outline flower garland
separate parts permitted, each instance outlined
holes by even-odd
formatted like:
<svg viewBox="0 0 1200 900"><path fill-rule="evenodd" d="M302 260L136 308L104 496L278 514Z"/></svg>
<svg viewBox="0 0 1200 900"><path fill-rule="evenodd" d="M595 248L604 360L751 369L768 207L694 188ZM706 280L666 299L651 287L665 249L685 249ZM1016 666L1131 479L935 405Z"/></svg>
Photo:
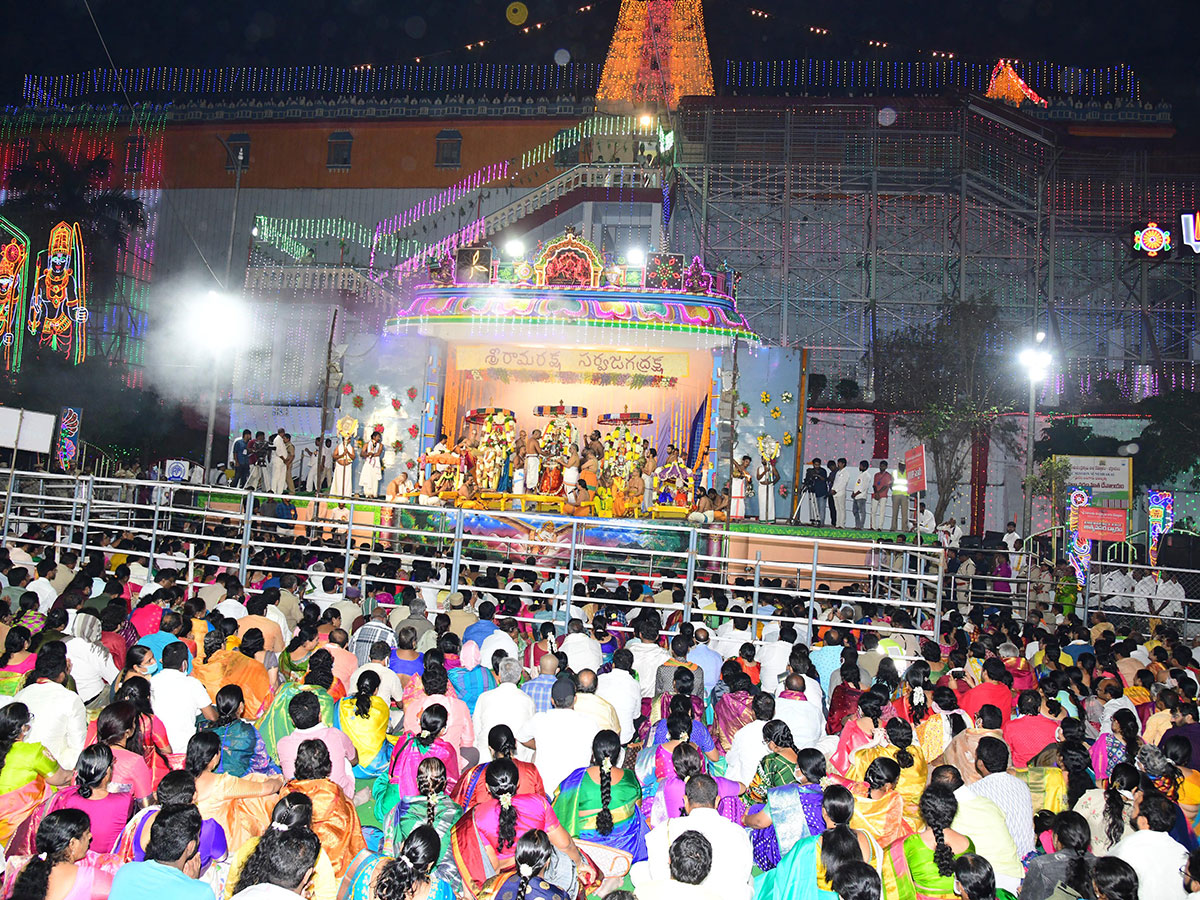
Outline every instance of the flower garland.
<svg viewBox="0 0 1200 900"><path fill-rule="evenodd" d="M497 368L489 368L480 370L471 370L468 374L473 381L494 380L506 384L513 381L538 383L551 382L566 384L585 384L601 386L619 386L634 389L664 387L670 389L677 387L679 379L672 376L650 375L638 373L546 372Z"/></svg>
<svg viewBox="0 0 1200 900"><path fill-rule="evenodd" d="M544 455L553 457L565 455L567 449L574 441L574 429L567 418L559 416L549 420L539 440L539 447Z"/></svg>
<svg viewBox="0 0 1200 900"><path fill-rule="evenodd" d="M757 444L760 456L766 461L770 461L776 459L780 452L778 443L772 436L763 434L757 437Z"/></svg>

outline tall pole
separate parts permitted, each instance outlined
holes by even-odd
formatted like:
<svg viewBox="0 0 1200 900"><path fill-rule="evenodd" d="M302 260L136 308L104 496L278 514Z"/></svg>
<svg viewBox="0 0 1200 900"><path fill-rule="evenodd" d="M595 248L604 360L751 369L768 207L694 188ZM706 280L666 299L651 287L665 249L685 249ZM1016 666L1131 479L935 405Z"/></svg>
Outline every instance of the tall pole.
<svg viewBox="0 0 1200 900"><path fill-rule="evenodd" d="M245 148L239 146L235 157L231 147L222 139L218 137L234 165L235 185L232 214L227 246L227 255L223 288L228 293L230 289L231 270L240 188L240 181L244 163ZM218 349L213 361L213 367L204 453L204 479L207 484L211 467L219 384L218 379L220 354Z"/></svg>
<svg viewBox="0 0 1200 900"><path fill-rule="evenodd" d="M1034 474L1034 452L1036 425L1036 379L1029 377L1029 399L1024 494L1023 523L1023 535L1027 541L1031 535L1032 519L1032 485Z"/></svg>
<svg viewBox="0 0 1200 900"><path fill-rule="evenodd" d="M319 493L324 478L324 445L325 435L328 429L329 393L333 349L338 311L335 306L333 313L330 329L325 364L325 374L322 391L321 406L320 431L317 458L315 462L317 466L317 474L314 493Z"/></svg>

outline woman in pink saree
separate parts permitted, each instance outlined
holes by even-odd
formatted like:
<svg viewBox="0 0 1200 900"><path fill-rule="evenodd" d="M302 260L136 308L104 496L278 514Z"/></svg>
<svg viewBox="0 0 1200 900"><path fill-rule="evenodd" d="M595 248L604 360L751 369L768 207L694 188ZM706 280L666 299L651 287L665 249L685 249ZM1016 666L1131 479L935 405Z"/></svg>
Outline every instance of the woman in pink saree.
<svg viewBox="0 0 1200 900"><path fill-rule="evenodd" d="M859 698L858 707L860 717L849 721L841 732L837 748L830 758L831 765L838 774L857 781L861 780L866 768L874 758L878 757L886 743L886 736L881 727L883 708L883 698L869 689Z"/></svg>
<svg viewBox="0 0 1200 900"><path fill-rule="evenodd" d="M732 746L733 738L741 728L755 720L750 691L751 683L749 677L739 671L730 684L730 691L720 698L714 706L714 719L711 729L712 736L722 755L727 754Z"/></svg>
<svg viewBox="0 0 1200 900"><path fill-rule="evenodd" d="M64 900L107 900L118 861L109 855L90 852L92 838L90 821L86 812L75 809L62 809L45 816L37 830L33 854L10 857L6 861L3 884L3 897L59 896ZM63 885L70 885L66 892L62 894Z"/></svg>

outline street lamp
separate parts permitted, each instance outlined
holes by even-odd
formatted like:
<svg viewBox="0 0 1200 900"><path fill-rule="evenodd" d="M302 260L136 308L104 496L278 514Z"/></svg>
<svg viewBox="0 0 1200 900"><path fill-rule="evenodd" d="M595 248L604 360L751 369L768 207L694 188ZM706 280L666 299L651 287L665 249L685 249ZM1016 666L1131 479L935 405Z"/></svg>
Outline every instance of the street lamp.
<svg viewBox="0 0 1200 900"><path fill-rule="evenodd" d="M1046 378L1052 359L1051 353L1042 346L1046 333L1038 331L1036 335L1036 344L1022 350L1019 356L1019 361L1026 371L1029 381L1028 425L1024 501L1023 522L1023 534L1026 539L1030 537L1032 526L1032 483L1034 475L1034 451L1036 424L1036 388L1038 383Z"/></svg>
<svg viewBox="0 0 1200 900"><path fill-rule="evenodd" d="M212 348L212 373L204 456L204 476L206 483L210 473L214 436L217 401L219 387L218 380L223 350L237 344L244 331L244 312L241 302L227 294L211 290L193 305L189 320L189 336L197 345Z"/></svg>

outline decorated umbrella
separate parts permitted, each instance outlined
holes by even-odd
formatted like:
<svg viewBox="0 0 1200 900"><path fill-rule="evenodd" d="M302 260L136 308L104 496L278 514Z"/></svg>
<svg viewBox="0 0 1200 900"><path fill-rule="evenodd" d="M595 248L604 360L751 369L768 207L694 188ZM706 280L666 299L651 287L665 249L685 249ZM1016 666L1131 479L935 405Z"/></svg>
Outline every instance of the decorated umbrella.
<svg viewBox="0 0 1200 900"><path fill-rule="evenodd" d="M588 411L586 407L565 405L561 403L557 405L544 405L534 406L534 416L571 419L587 417Z"/></svg>
<svg viewBox="0 0 1200 900"><path fill-rule="evenodd" d="M503 408L491 407L469 409L465 414L464 419L468 424L483 425L491 416L499 416L503 419L511 418L515 420L515 413L511 410Z"/></svg>
<svg viewBox="0 0 1200 900"><path fill-rule="evenodd" d="M653 423L653 418L650 413L636 412L630 412L627 406L622 413L607 413L599 415L596 422L601 425L635 427L648 425Z"/></svg>

